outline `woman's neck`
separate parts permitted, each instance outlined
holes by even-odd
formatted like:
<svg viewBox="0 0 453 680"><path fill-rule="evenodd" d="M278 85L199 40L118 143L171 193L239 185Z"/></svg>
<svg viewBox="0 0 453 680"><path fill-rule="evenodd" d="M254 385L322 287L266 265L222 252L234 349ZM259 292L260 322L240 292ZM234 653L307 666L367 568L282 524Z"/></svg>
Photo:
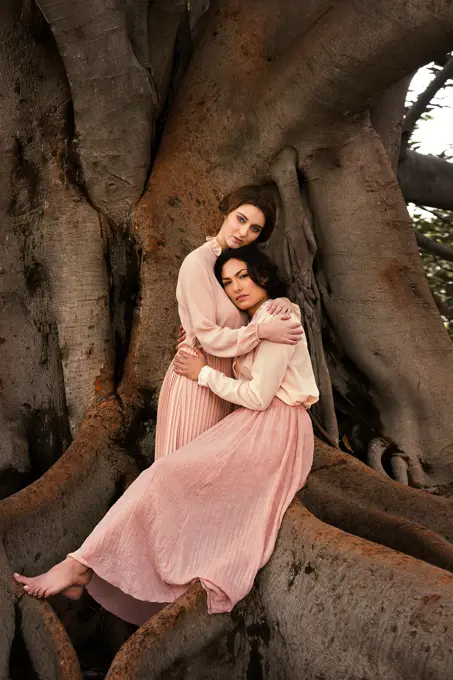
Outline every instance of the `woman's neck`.
<svg viewBox="0 0 453 680"><path fill-rule="evenodd" d="M217 234L215 238L222 251L226 249L227 248L227 244L225 239L223 235L221 229L218 234Z"/></svg>
<svg viewBox="0 0 453 680"><path fill-rule="evenodd" d="M247 308L247 313L248 313L251 319L252 319L255 314L265 302L266 302L270 299L267 297L252 307L248 309Z"/></svg>

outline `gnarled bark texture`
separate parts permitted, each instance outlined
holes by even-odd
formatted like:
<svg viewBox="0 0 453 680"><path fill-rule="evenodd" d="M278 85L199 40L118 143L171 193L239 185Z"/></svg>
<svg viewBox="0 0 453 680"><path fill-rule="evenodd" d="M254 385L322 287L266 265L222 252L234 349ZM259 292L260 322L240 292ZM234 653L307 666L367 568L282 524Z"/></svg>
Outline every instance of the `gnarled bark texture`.
<svg viewBox="0 0 453 680"><path fill-rule="evenodd" d="M178 321L174 293L178 269L184 256L220 226L217 203L233 186L274 178L280 194L279 224L269 248L291 284L291 292L304 311L306 330L323 399L312 413L318 441L313 472L299 498L287 514L274 557L259 577L259 587L229 616L207 618L202 592L197 586L132 637L113 663L108 678L173 676L297 678L302 668L305 677L444 679L451 663L453 600L453 502L410 486L427 487L448 495L453 485L453 349L427 285L396 172L406 79L420 66L453 48L453 5L450 1L224 0L191 2L192 17L181 0L93 0L5 0L0 9L0 72L4 89L0 104L0 230L0 343L4 360L0 364L0 532L4 551L0 560L1 643L0 680L9 676L9 648L26 645L30 667L43 677L80 677L72 648L47 606L20 598L10 579L11 570L38 573L74 550L144 465L152 461L153 428L159 387L172 354ZM450 200L441 184L452 168L448 163L406 152L397 168L405 198L425 191L432 206ZM37 651L41 641L48 653L41 659ZM384 475L359 461L371 461ZM339 451L339 441L354 455Z"/></svg>

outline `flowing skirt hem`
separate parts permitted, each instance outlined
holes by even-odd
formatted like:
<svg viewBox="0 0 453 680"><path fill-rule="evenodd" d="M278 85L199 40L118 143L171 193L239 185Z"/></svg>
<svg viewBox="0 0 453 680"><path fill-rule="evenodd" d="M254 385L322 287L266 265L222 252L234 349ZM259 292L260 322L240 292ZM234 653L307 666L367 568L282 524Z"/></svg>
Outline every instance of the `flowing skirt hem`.
<svg viewBox="0 0 453 680"><path fill-rule="evenodd" d="M227 612L252 589L256 574L269 560L273 551L282 519L295 494L304 484L312 463L313 453L313 434L310 420L304 406L289 406L276 398L266 411L236 410L212 428L176 452L160 459L140 475L111 509L81 547L69 555L95 572L86 590L105 608L133 623L141 621L151 603L173 602L198 578L206 592L209 614Z"/></svg>

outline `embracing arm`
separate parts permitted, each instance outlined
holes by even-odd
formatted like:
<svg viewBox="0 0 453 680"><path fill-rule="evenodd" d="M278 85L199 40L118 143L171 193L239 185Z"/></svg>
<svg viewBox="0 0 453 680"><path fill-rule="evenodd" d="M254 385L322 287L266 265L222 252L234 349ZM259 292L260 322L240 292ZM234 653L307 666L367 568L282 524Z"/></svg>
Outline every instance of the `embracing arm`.
<svg viewBox="0 0 453 680"><path fill-rule="evenodd" d="M178 301L183 304L189 315L194 333L203 349L210 354L219 357L233 357L246 354L255 348L261 340L268 340L274 343L294 345L302 338L303 330L299 322L290 319L291 303L283 298L275 302L289 306L288 312L280 318L274 317L265 324L257 323L253 321L239 329L223 328L216 324L216 299L213 287L218 285L212 273L208 271L204 265L189 256L183 263L181 267L178 282Z"/></svg>
<svg viewBox="0 0 453 680"><path fill-rule="evenodd" d="M258 333L258 325L251 323L238 329L222 328L216 324L216 302L213 288L214 282L206 267L189 257L185 259L180 269L178 286L180 293L180 300L187 309L191 320L194 333L203 349L210 354L220 357L233 357L245 354L254 349L260 341Z"/></svg>
<svg viewBox="0 0 453 680"><path fill-rule="evenodd" d="M209 388L222 399L250 409L262 411L268 408L272 400L275 396L282 382L290 360L295 350L295 346L278 344L267 341L262 341L256 353L252 369L252 380L237 380L226 376L222 373L208 366L203 367L198 378L198 384Z"/></svg>

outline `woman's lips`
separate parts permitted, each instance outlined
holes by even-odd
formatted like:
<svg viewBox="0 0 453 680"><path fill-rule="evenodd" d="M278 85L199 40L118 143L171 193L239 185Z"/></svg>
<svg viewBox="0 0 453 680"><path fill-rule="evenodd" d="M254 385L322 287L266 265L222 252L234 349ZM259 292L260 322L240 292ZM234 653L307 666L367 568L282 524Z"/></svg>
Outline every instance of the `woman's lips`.
<svg viewBox="0 0 453 680"><path fill-rule="evenodd" d="M237 245L242 245L242 241L239 239L233 236L233 242Z"/></svg>
<svg viewBox="0 0 453 680"><path fill-rule="evenodd" d="M236 298L236 302L239 302L244 300L249 296L246 294L242 295L241 295Z"/></svg>

